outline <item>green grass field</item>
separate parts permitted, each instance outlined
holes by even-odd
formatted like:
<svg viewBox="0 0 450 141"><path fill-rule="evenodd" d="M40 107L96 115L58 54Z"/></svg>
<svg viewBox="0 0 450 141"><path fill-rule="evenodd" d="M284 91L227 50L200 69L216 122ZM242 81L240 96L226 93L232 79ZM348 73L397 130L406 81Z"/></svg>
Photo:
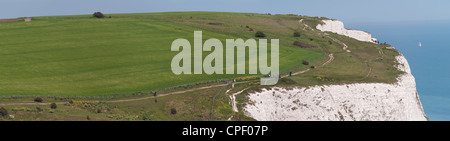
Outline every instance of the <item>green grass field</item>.
<svg viewBox="0 0 450 141"><path fill-rule="evenodd" d="M172 57L178 52L170 52L171 42L178 38L187 38L193 45L193 31L198 30L203 30L203 39L216 38L220 40L242 38L251 38L254 33L248 32L246 36L236 36L216 31L206 30L198 27L169 22L176 13L156 13L158 14L115 15L111 18L99 19L92 18L91 15L79 16L37 17L31 22L0 23L0 79L0 96L7 96L17 95L76 96L109 95L130 93L154 90L190 83L226 78L234 78L242 75L174 75L171 71L170 64ZM280 70L286 69L298 64L303 60L311 60L324 54L317 51L289 47L281 43L280 50ZM203 52L205 57L209 52ZM208 27L208 22L203 24ZM236 31L242 29L236 27Z"/></svg>

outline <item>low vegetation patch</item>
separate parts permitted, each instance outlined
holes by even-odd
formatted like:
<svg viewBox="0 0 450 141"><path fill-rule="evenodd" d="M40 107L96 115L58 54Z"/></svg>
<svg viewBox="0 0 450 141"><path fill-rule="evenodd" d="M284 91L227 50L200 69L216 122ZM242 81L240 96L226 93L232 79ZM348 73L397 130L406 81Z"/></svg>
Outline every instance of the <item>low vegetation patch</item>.
<svg viewBox="0 0 450 141"><path fill-rule="evenodd" d="M224 23L216 22L210 22L207 24L214 25L226 25Z"/></svg>
<svg viewBox="0 0 450 141"><path fill-rule="evenodd" d="M261 31L258 31L255 33L255 37L257 37L262 38L267 36Z"/></svg>
<svg viewBox="0 0 450 141"><path fill-rule="evenodd" d="M104 18L105 17L103 13L99 12L95 12L93 15L93 17L98 18Z"/></svg>
<svg viewBox="0 0 450 141"><path fill-rule="evenodd" d="M300 32L297 31L293 33L294 37L300 37L301 36Z"/></svg>
<svg viewBox="0 0 450 141"><path fill-rule="evenodd" d="M40 97L36 97L35 99L34 97L34 102L39 102L39 103L43 102L43 99Z"/></svg>
<svg viewBox="0 0 450 141"><path fill-rule="evenodd" d="M51 103L50 106L51 109L56 109L57 108L57 104L55 103Z"/></svg>
<svg viewBox="0 0 450 141"><path fill-rule="evenodd" d="M294 45L302 48L319 48L317 46L313 45L298 41L296 41L292 44Z"/></svg>
<svg viewBox="0 0 450 141"><path fill-rule="evenodd" d="M3 107L1 107L0 110L0 116L5 117L9 115L7 110Z"/></svg>

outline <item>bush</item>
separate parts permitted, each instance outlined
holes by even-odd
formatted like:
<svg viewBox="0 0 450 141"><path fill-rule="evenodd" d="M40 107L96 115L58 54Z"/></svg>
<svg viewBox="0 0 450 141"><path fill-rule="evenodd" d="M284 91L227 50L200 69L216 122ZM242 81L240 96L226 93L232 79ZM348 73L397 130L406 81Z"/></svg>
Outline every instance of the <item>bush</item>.
<svg viewBox="0 0 450 141"><path fill-rule="evenodd" d="M319 48L317 46L308 44L303 42L297 41L296 40L293 44L293 45L303 48Z"/></svg>
<svg viewBox="0 0 450 141"><path fill-rule="evenodd" d="M177 110L174 108L172 108L170 113L173 115L177 114Z"/></svg>
<svg viewBox="0 0 450 141"><path fill-rule="evenodd" d="M103 13L99 12L96 12L92 15L96 18L104 18L104 17Z"/></svg>
<svg viewBox="0 0 450 141"><path fill-rule="evenodd" d="M43 102L43 99L40 97L36 97L34 100L34 102Z"/></svg>
<svg viewBox="0 0 450 141"><path fill-rule="evenodd" d="M293 33L294 37L300 37L300 35L301 37L300 32L297 32L297 31Z"/></svg>
<svg viewBox="0 0 450 141"><path fill-rule="evenodd" d="M56 109L57 107L56 103L51 103L50 106L51 109Z"/></svg>
<svg viewBox="0 0 450 141"><path fill-rule="evenodd" d="M263 32L259 31L258 30L255 34L255 37L266 37L266 36Z"/></svg>
<svg viewBox="0 0 450 141"><path fill-rule="evenodd" d="M214 25L222 25L222 26L226 24L218 22L210 22L207 24Z"/></svg>
<svg viewBox="0 0 450 141"><path fill-rule="evenodd" d="M1 107L0 110L0 116L3 116L4 117L9 115L7 110L3 107Z"/></svg>
<svg viewBox="0 0 450 141"><path fill-rule="evenodd" d="M43 111L40 107L36 107L36 109L38 112L42 112Z"/></svg>
<svg viewBox="0 0 450 141"><path fill-rule="evenodd" d="M307 65L309 65L309 62L305 60L302 60L302 64Z"/></svg>
<svg viewBox="0 0 450 141"><path fill-rule="evenodd" d="M295 84L297 83L293 80L285 77L286 78L282 78L278 80L280 81L277 83L282 84Z"/></svg>

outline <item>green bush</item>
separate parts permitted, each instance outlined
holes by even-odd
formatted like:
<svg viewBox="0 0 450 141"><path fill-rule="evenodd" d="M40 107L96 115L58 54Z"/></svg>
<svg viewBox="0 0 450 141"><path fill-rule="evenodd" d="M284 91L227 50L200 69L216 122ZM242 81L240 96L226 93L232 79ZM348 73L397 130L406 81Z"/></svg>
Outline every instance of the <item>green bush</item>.
<svg viewBox="0 0 450 141"><path fill-rule="evenodd" d="M294 45L302 48L318 48L318 46L313 45L298 41L296 41L292 44Z"/></svg>
<svg viewBox="0 0 450 141"><path fill-rule="evenodd" d="M1 107L0 110L0 116L3 116L4 117L9 115L7 110L3 107Z"/></svg>
<svg viewBox="0 0 450 141"><path fill-rule="evenodd" d="M170 113L173 115L177 114L177 110L174 108L172 108Z"/></svg>
<svg viewBox="0 0 450 141"><path fill-rule="evenodd" d="M43 111L40 107L36 107L36 109L38 112L42 112Z"/></svg>
<svg viewBox="0 0 450 141"><path fill-rule="evenodd" d="M255 34L255 37L266 37L266 36L263 32L259 31L258 30Z"/></svg>
<svg viewBox="0 0 450 141"><path fill-rule="evenodd" d="M309 62L305 60L302 60L302 64L307 65L309 65Z"/></svg>
<svg viewBox="0 0 450 141"><path fill-rule="evenodd" d="M96 18L104 18L104 17L103 13L99 12L96 12L92 15Z"/></svg>
<svg viewBox="0 0 450 141"><path fill-rule="evenodd" d="M294 37L300 37L300 35L301 37L300 32L297 32L297 31L293 33Z"/></svg>
<svg viewBox="0 0 450 141"><path fill-rule="evenodd" d="M34 100L34 102L41 102L39 103L43 102L43 99L40 97L36 97Z"/></svg>
<svg viewBox="0 0 450 141"><path fill-rule="evenodd" d="M51 103L50 106L51 109L56 109L57 107L56 103Z"/></svg>

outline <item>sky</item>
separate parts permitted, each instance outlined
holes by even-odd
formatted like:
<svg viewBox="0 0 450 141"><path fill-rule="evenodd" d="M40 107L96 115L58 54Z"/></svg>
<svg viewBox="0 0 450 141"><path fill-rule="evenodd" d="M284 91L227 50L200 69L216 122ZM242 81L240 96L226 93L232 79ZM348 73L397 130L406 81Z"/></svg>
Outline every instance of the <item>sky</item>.
<svg viewBox="0 0 450 141"><path fill-rule="evenodd" d="M110 13L136 13L157 12L180 11L211 11L234 12L268 13L277 14L297 14L301 15L325 17L336 19L346 22L372 22L381 21L385 22L420 21L424 22L431 21L450 21L450 0L345 0L224 0L126 0L0 0L0 19L10 18L40 16L63 15L70 15L91 14L97 11L107 14Z"/></svg>

